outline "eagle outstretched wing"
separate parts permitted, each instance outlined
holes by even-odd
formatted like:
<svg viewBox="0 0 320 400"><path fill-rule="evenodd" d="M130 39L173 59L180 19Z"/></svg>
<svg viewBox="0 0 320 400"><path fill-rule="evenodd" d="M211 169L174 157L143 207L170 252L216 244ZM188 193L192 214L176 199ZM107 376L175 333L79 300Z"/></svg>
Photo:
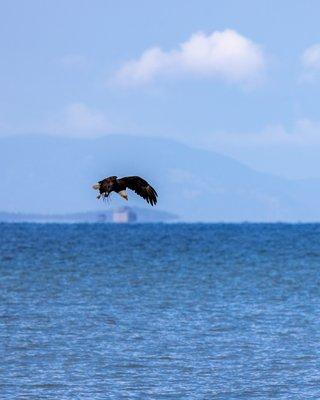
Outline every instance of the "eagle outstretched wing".
<svg viewBox="0 0 320 400"><path fill-rule="evenodd" d="M118 179L119 184L124 185L128 188L132 190L143 198L149 203L153 206L157 203L157 198L158 194L157 193L151 185L146 181L140 177L136 176L131 176L129 177L124 177L120 179Z"/></svg>

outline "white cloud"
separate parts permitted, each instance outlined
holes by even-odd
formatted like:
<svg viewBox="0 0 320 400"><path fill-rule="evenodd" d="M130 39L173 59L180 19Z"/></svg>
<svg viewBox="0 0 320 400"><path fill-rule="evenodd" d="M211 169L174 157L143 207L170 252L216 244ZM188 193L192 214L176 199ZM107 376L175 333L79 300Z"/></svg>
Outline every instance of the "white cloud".
<svg viewBox="0 0 320 400"><path fill-rule="evenodd" d="M316 70L320 70L320 44L316 44L311 46L305 50L302 56L302 62L305 68Z"/></svg>
<svg viewBox="0 0 320 400"><path fill-rule="evenodd" d="M238 148L250 148L274 146L284 146L307 147L320 146L320 122L310 120L306 118L296 121L292 129L287 129L282 125L272 125L265 128L259 133L244 133L240 134L232 133L224 133L220 132L214 133L205 139L204 144L220 149L229 147Z"/></svg>
<svg viewBox="0 0 320 400"><path fill-rule="evenodd" d="M314 82L320 72L320 44L314 44L306 49L303 53L301 57L301 62L303 67L303 71L300 77L300 81L303 82Z"/></svg>
<svg viewBox="0 0 320 400"><path fill-rule="evenodd" d="M65 135L79 137L93 137L102 136L112 131L112 125L103 112L89 108L88 106L82 103L73 103L68 105L64 111L52 121L46 124L48 133Z"/></svg>
<svg viewBox="0 0 320 400"><path fill-rule="evenodd" d="M223 31L215 31L208 35L202 32L195 33L186 41L180 44L178 49L167 52L158 47L154 47L145 51L139 59L126 62L115 75L113 81L119 84L127 86L150 83L158 77L164 76L179 77L182 75L197 76L209 78L221 78L229 82L244 84L251 84L260 79L265 66L265 57L260 47L252 41L233 30L228 29Z"/></svg>

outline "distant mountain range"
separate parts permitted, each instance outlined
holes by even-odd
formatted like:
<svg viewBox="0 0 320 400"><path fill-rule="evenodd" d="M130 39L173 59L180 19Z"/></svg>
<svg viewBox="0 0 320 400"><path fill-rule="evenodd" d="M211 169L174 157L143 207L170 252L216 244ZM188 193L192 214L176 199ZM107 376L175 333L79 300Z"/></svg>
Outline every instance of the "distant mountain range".
<svg viewBox="0 0 320 400"><path fill-rule="evenodd" d="M181 220L190 221L320 221L320 180L293 181L258 172L232 159L213 152L192 148L170 140L118 135L112 135L97 139L84 139L38 136L25 136L0 138L0 211L40 214L73 214L88 210L96 212L106 212L110 204L96 201L91 185L98 180L108 175L140 175L149 180L159 193L159 202L155 210L162 210L179 216ZM129 193L129 205L143 207L149 210L153 209L133 193ZM115 194L111 198L111 206L125 205L124 201Z"/></svg>

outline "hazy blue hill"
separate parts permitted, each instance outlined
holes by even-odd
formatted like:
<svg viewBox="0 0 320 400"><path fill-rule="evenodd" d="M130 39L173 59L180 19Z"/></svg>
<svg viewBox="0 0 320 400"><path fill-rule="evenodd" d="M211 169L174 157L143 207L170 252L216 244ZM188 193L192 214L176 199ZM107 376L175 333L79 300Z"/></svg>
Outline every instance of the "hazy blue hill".
<svg viewBox="0 0 320 400"><path fill-rule="evenodd" d="M158 209L175 213L185 220L237 221L276 221L319 220L320 214L317 205L320 199L319 185L317 181L291 181L258 172L230 158L212 152L191 148L170 140L115 135L97 139L72 139L56 137L9 137L0 139L0 179L1 185L0 210L13 212L44 213L66 213L90 210L105 210L108 204L96 201L91 185L97 180L109 175L141 175L152 182L159 192ZM144 206L143 200L132 194L130 198L130 206ZM115 195L110 199L113 206L124 205L124 201Z"/></svg>

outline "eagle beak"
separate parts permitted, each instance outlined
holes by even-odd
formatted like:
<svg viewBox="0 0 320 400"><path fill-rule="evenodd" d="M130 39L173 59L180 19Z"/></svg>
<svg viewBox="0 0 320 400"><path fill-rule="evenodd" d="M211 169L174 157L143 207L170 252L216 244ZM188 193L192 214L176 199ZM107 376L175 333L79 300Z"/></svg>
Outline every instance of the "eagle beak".
<svg viewBox="0 0 320 400"><path fill-rule="evenodd" d="M100 186L100 184L98 183L95 184L91 187L95 190L99 190Z"/></svg>

